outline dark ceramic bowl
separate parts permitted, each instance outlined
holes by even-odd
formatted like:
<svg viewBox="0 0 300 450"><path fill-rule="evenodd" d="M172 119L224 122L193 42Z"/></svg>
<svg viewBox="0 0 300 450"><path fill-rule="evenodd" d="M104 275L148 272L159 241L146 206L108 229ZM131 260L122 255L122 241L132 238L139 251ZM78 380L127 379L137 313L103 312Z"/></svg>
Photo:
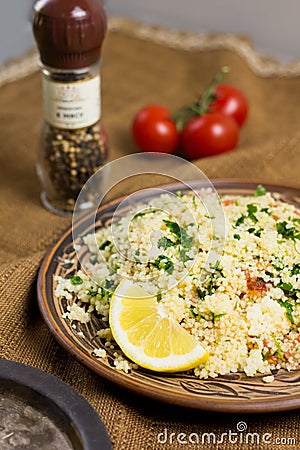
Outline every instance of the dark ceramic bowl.
<svg viewBox="0 0 300 450"><path fill-rule="evenodd" d="M11 449L24 448L30 450L46 450L56 448L62 450L108 450L112 448L104 425L96 412L88 402L73 389L63 382L55 377L35 368L0 358L0 448Z"/></svg>

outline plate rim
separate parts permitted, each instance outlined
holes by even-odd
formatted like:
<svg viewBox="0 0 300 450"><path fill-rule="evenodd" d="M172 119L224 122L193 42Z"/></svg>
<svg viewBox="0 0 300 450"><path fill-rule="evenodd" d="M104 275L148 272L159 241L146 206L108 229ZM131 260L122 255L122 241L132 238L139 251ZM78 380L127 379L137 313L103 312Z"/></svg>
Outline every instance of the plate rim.
<svg viewBox="0 0 300 450"><path fill-rule="evenodd" d="M153 390L149 390L149 387L132 378L126 378L126 374L104 365L95 365L93 361L78 347L75 348L68 336L64 335L56 322L51 321L51 314L49 314L48 303L46 299L46 279L47 269L57 249L72 232L72 224L66 228L52 244L46 253L39 268L37 280L37 298L40 311L43 319L52 334L59 344L72 356L78 361L105 379L127 390L154 400L178 406L182 406L200 410L209 411L231 413L265 413L285 411L300 408L300 394L293 394L288 398L284 398L284 395L274 399L258 399L241 402L241 400L227 399L218 400L207 397L207 400L190 397L187 401L187 394L183 394L178 392L169 393L166 397L166 390L158 386ZM300 196L300 186L295 183L275 182L262 179L250 178L245 179L239 178L214 178L209 180L217 190L222 189L222 185L227 184L237 188L239 184L243 184L244 189L252 189L259 184L271 187L275 193L277 188L283 191L287 190L298 191ZM103 205L98 209L97 214L103 209L120 202L127 196L125 195L113 199ZM169 183L157 186L153 186L154 189L158 187L162 188L167 186L175 189L180 186L180 183ZM208 186L206 180L192 180L187 183ZM88 218L89 214L83 216L76 225L77 227ZM228 185L225 190L230 188Z"/></svg>

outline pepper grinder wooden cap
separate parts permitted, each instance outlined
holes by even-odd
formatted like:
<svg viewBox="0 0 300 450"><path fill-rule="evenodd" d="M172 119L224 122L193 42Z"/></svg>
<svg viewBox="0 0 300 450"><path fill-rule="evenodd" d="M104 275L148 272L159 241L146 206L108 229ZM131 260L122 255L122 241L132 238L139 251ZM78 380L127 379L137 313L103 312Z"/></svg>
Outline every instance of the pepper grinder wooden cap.
<svg viewBox="0 0 300 450"><path fill-rule="evenodd" d="M34 7L33 26L33 30L36 42L39 49L41 61L44 65L54 68L69 70L87 67L97 62L101 55L101 47L106 33L107 25L106 14L99 0L38 0Z"/></svg>

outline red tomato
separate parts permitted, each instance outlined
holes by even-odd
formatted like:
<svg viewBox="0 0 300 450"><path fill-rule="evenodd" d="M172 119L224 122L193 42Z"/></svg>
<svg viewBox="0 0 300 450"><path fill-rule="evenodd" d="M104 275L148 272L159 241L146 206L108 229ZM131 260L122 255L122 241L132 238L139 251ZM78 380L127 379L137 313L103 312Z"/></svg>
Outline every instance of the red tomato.
<svg viewBox="0 0 300 450"><path fill-rule="evenodd" d="M140 150L146 152L154 152L173 153L177 149L179 142L179 137L175 123L170 119L171 113L167 108L157 105L153 105L142 108L137 114L134 119L132 127L132 132L135 143Z"/></svg>
<svg viewBox="0 0 300 450"><path fill-rule="evenodd" d="M224 85L220 84L215 89L215 94L217 98L210 104L209 108L209 112L218 112L231 117L236 120L237 124L241 127L244 123L247 117L248 113L248 103L246 98L242 92L238 89L232 86L228 85Z"/></svg>
<svg viewBox="0 0 300 450"><path fill-rule="evenodd" d="M210 113L192 119L188 121L183 130L181 136L181 145L186 156L190 159L194 159L219 154L231 150L237 146L239 134L239 129L235 120L228 116L218 113Z"/></svg>

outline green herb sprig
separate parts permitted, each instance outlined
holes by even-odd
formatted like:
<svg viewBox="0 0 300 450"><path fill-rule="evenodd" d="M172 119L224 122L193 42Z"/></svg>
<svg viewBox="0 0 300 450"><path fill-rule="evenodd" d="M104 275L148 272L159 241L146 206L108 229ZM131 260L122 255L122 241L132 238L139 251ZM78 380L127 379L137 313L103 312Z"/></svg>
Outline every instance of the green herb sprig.
<svg viewBox="0 0 300 450"><path fill-rule="evenodd" d="M265 187L262 185L260 183L257 187L255 194L254 192L254 197L258 197L263 196L265 195L267 191Z"/></svg>
<svg viewBox="0 0 300 450"><path fill-rule="evenodd" d="M69 278L72 284L75 285L79 285L83 284L83 281L81 277L77 275L75 276L69 276Z"/></svg>
<svg viewBox="0 0 300 450"><path fill-rule="evenodd" d="M281 221L283 222L277 222L276 225L277 232L282 236L282 238L287 240L290 239L295 242L295 241L300 239L300 232L295 228L297 227L293 226L286 221Z"/></svg>
<svg viewBox="0 0 300 450"><path fill-rule="evenodd" d="M155 260L148 263L159 269L161 269L165 271L169 274L172 274L174 270L174 264L172 260L167 256L163 255L159 255Z"/></svg>

